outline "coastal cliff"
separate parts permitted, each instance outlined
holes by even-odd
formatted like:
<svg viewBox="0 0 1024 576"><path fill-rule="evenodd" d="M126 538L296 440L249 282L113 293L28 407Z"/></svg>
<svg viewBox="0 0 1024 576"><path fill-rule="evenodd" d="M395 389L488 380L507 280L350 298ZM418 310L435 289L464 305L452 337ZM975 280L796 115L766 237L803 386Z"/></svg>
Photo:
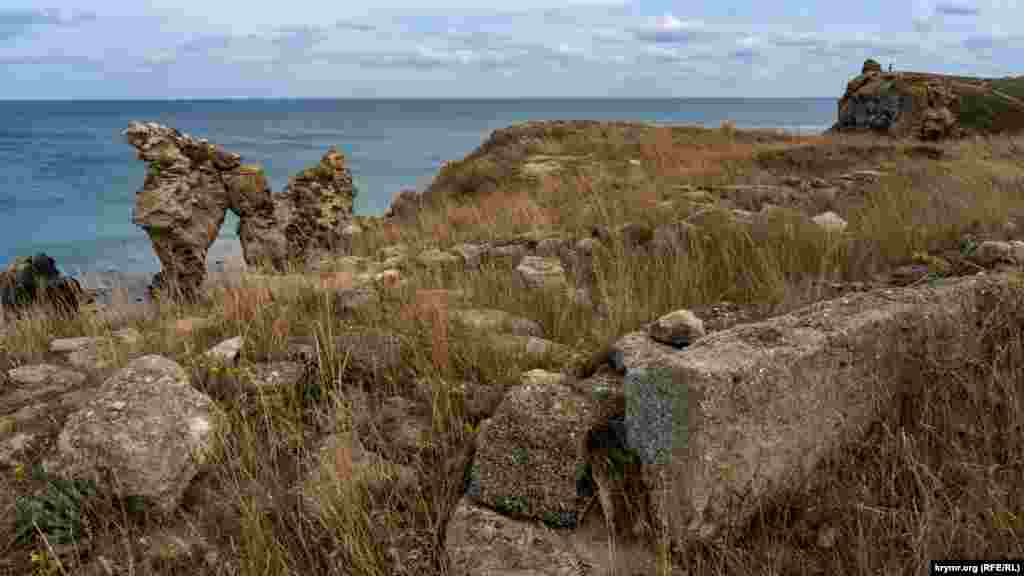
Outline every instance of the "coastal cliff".
<svg viewBox="0 0 1024 576"><path fill-rule="evenodd" d="M872 131L896 136L933 140L964 137L969 135L1024 131L1024 77L992 79L902 71L885 72L877 61L869 59L864 63L861 74L849 81L844 94L838 104L838 119L831 132Z"/></svg>

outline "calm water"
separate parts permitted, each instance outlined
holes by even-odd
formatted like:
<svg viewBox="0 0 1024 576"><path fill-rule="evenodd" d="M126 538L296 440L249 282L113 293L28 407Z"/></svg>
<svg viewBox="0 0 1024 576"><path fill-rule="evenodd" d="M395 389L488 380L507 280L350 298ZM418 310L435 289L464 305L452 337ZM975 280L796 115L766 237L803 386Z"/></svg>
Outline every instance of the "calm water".
<svg viewBox="0 0 1024 576"><path fill-rule="evenodd" d="M393 193L404 188L424 188L444 161L461 158L481 143L492 130L527 120L562 119L622 120L716 126L728 118L741 127L774 127L803 132L821 132L835 120L835 99L698 99L678 100L338 100L0 102L0 265L19 255L44 251L53 256L66 274L115 270L130 274L157 272L160 266L143 231L130 222L134 195L144 179L144 166L120 134L131 120L156 121L211 141L243 156L243 162L263 164L275 192L282 190L289 175L317 161L330 145L337 145L347 157L360 193L356 200L356 213L379 214L385 209ZM209 260L237 252L236 218L230 213Z"/></svg>

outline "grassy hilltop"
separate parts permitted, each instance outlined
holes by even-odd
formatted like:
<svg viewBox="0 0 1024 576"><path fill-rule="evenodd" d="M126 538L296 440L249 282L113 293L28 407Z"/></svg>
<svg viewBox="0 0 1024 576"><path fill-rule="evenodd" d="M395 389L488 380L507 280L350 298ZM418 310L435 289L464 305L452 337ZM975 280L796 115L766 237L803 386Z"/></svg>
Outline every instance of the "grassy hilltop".
<svg viewBox="0 0 1024 576"><path fill-rule="evenodd" d="M775 132L590 122L525 123L498 131L468 157L445 165L416 210L395 219L360 218L365 231L351 251L314 272L296 273L286 287L252 271L211 281L205 299L196 305L116 306L62 322L43 310L6 324L0 347L0 368L63 361L48 349L53 338L108 335L131 326L144 336L137 348L117 344L107 350L111 367L90 373L85 386L95 385L131 355L160 354L179 362L231 417L217 455L191 488L175 518L161 519L105 496L56 501L62 517L82 517L84 527L74 546L55 547L44 528L15 543L14 499L53 493L54 487L28 473L39 455L28 452L16 466L0 466L0 574L77 574L76 559L95 567L98 556L148 566L153 574L227 573L139 541L172 526L187 525L243 575L442 573L445 525L459 495L481 417L531 368L565 370L581 377L593 374L616 339L675 309L688 308L709 319L723 307L739 322L761 319L866 287L890 285L910 273L917 285L981 270L969 260L971 247L986 239L1021 238L1024 224L1024 138L1006 135L933 144L856 135L796 136ZM1024 300L1019 293L1003 300L991 327L970 327L980 339L999 337L991 357L953 358L939 354L914 359L918 377L894 384L918 391L817 470L814 484L793 488L763 510L742 532L674 552L676 563L690 566L689 574L788 573L919 574L930 558L1024 557L1024 329L1005 320L1024 317ZM402 423L367 426L378 414L356 402L363 395L376 407L384 397L403 396L430 422L417 451L420 485L372 493L344 487L332 493L326 513L314 515L290 496L301 462L326 430L368 430L363 441L386 455ZM510 267L486 263L477 271L422 265L415 255L464 243L547 238L608 238L609 250L598 257L591 293L601 312L556 294L517 289ZM446 320L454 299L537 321L547 338L578 351L577 358L528 359L491 348ZM245 363L281 359L291 343L310 344L318 361L299 388L284 394L258 398L234 393L246 370L210 367L201 354L220 341L243 334ZM387 330L409 343L400 373L360 374L329 343L353 326ZM990 87L971 93L976 79L961 79L962 123L984 127L1008 100L993 93L1024 99L1024 81L1017 79L983 81ZM702 233L683 253L657 257L622 240L624 233L648 240L652 229L699 218ZM399 244L408 256L389 259L377 305L341 315L336 294L355 285L361 273L379 273ZM808 219L829 210L848 222L843 234L832 234ZM729 218L733 209L766 215L755 235ZM863 169L878 175L843 189L828 184ZM338 475L352 474L353 455L338 454ZM822 541L821 522L833 527L833 545ZM0 394L0 439L5 413Z"/></svg>

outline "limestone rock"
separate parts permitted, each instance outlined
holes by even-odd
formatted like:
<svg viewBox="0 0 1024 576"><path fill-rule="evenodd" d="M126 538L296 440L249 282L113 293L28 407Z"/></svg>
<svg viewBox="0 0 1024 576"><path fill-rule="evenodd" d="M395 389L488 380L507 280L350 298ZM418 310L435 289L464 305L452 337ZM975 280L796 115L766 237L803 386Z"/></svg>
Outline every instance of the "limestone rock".
<svg viewBox="0 0 1024 576"><path fill-rule="evenodd" d="M161 272L154 277L152 290L170 289L171 294L191 298L196 297L206 275L206 256L219 231L228 209L239 215L239 234L246 263L249 267L269 266L280 271L290 262L305 262L311 255L335 250L345 245L347 238L343 231L351 224L354 187L343 156L334 148L329 149L317 165L292 177L281 195L271 194L264 174L258 166L243 165L239 155L229 153L217 146L155 123L131 122L123 134L129 144L137 149L139 159L147 163L147 175L142 188L136 196L132 222L146 230L161 264Z"/></svg>
<svg viewBox="0 0 1024 576"><path fill-rule="evenodd" d="M572 389L562 385L528 382L508 392L495 414L481 424L468 494L477 502L510 515L540 520L553 527L574 527L577 521L577 474L586 464L582 448L587 428L592 416L593 406L587 399L574 393Z"/></svg>
<svg viewBox="0 0 1024 576"><path fill-rule="evenodd" d="M468 329L483 333L505 333L518 335L539 337L543 335L543 330L540 324L532 320L514 315L505 311L496 309L458 309L447 312L452 321Z"/></svg>
<svg viewBox="0 0 1024 576"><path fill-rule="evenodd" d="M290 361L266 363L257 363L250 369L249 384L254 390L269 392L280 390L294 389L302 380L305 375L305 369L301 363Z"/></svg>
<svg viewBox="0 0 1024 576"><path fill-rule="evenodd" d="M473 576L486 574L492 576L578 576L588 572L571 547L549 530L535 522L525 522L506 517L484 507L474 505L468 498L461 498L448 523L445 538L445 551L449 560L449 571L452 576Z"/></svg>
<svg viewBox="0 0 1024 576"><path fill-rule="evenodd" d="M613 367L620 372L624 371L630 366L634 366L660 357L675 350L670 346L659 342L652 339L649 333L642 331L636 331L622 336L611 346L610 361Z"/></svg>
<svg viewBox="0 0 1024 576"><path fill-rule="evenodd" d="M436 248L431 248L420 253L417 257L417 262L426 267L432 269L438 269L451 268L461 263L461 259L457 256L440 250Z"/></svg>
<svg viewBox="0 0 1024 576"><path fill-rule="evenodd" d="M545 258L534 256L525 256L515 270L517 281L523 288L537 290L552 290L563 291L567 288L568 284L564 269L557 258Z"/></svg>
<svg viewBox="0 0 1024 576"><path fill-rule="evenodd" d="M42 398L63 393L69 389L81 385L85 380L85 376L79 372L51 364L41 364L23 366L9 370L7 374L9 379L17 388L4 394L5 402L16 404L38 402Z"/></svg>
<svg viewBox="0 0 1024 576"><path fill-rule="evenodd" d="M527 363L538 363L548 359L558 362L574 362L579 359L578 355L569 347L562 344L541 338L531 336L508 334L493 334L488 337L488 343L501 353L520 357Z"/></svg>
<svg viewBox="0 0 1024 576"><path fill-rule="evenodd" d="M979 243L971 258L979 265L990 268L1000 264L1024 264L1024 243L1018 241L1014 242L994 241L990 240Z"/></svg>
<svg viewBox="0 0 1024 576"><path fill-rule="evenodd" d="M528 248L524 245L520 243L512 243L488 247L486 253L487 261L496 265L513 267L518 266L519 262L528 254Z"/></svg>
<svg viewBox="0 0 1024 576"><path fill-rule="evenodd" d="M70 315L78 312L80 305L94 300L81 287L77 280L62 275L57 268L55 261L44 253L39 253L32 257L18 257L6 270L0 271L0 304L10 311L16 311L34 303L46 304L61 314Z"/></svg>
<svg viewBox="0 0 1024 576"><path fill-rule="evenodd" d="M465 267L469 269L476 269L480 267L481 261L481 257L484 252L484 248L475 244L463 243L454 247L453 250L462 260Z"/></svg>
<svg viewBox="0 0 1024 576"><path fill-rule="evenodd" d="M564 251L571 246L570 240L558 237L549 237L539 241L535 252L537 256L545 258L560 258Z"/></svg>
<svg viewBox="0 0 1024 576"><path fill-rule="evenodd" d="M662 481L672 504L663 512L676 541L714 536L722 526L743 524L765 499L811 473L819 460L877 416L894 392L886 386L901 368L888 355L902 343L913 345L916 340L907 338L907 329L956 334L955 327L978 322L982 298L998 285L1012 282L1008 276L990 275L945 282L937 286L867 292L819 303L767 321L733 327L711 334L683 350L659 348L647 354L624 354L627 440L644 461L647 486L655 487ZM976 343L947 340L941 346L970 347ZM730 499L729 494L747 494L741 505Z"/></svg>
<svg viewBox="0 0 1024 576"><path fill-rule="evenodd" d="M841 233L847 228L847 222L842 218L833 212L829 211L818 215L812 218L812 221L826 231L832 233Z"/></svg>
<svg viewBox="0 0 1024 576"><path fill-rule="evenodd" d="M99 370L109 367L113 361L112 352L114 347L120 343L132 345L137 344L141 339L141 334L132 328L117 331L113 334L116 339L101 337L78 337L52 340L50 344L50 352L67 354L68 363L77 368L88 370Z"/></svg>
<svg viewBox="0 0 1024 576"><path fill-rule="evenodd" d="M534 369L523 373L521 377L521 385L536 386L542 387L564 385L567 380L566 375L560 373L552 372L540 369Z"/></svg>
<svg viewBox="0 0 1024 576"><path fill-rule="evenodd" d="M133 495L149 499L160 510L168 514L174 509L212 447L220 413L210 398L192 388L187 375L180 365L160 356L151 355L136 359L112 376L82 408L70 415L58 439L58 455L47 464L47 469L67 477L84 477L92 479L122 497ZM109 484L108 478L115 478L115 484Z"/></svg>
<svg viewBox="0 0 1024 576"><path fill-rule="evenodd" d="M838 119L830 131L874 131L891 135L931 140L962 136L964 132L956 113L960 108L960 95L965 92L984 98L997 96L987 94L987 88L965 84L955 77L917 73L888 73L878 70L870 60L871 66L866 64L863 73L849 82L838 106ZM1018 104L1007 102L1008 107L1014 108Z"/></svg>
<svg viewBox="0 0 1024 576"><path fill-rule="evenodd" d="M652 339L658 342L678 348L683 348L693 343L705 334L703 323L697 316L687 309L679 309L661 317L651 324L648 331Z"/></svg>
<svg viewBox="0 0 1024 576"><path fill-rule="evenodd" d="M206 357L222 362L228 366L232 366L236 364L240 355L241 350L244 344L244 340L242 336L238 336L221 342L217 345L206 352Z"/></svg>

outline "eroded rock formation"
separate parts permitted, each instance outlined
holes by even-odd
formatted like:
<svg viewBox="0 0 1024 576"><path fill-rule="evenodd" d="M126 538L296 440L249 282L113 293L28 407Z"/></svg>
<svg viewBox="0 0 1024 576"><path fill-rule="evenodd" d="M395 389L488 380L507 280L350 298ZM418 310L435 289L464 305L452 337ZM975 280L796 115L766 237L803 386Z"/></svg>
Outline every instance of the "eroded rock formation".
<svg viewBox="0 0 1024 576"><path fill-rule="evenodd" d="M861 130L868 129L898 136L909 136L932 140L960 135L955 112L958 108L958 96L953 86L954 78L935 75L901 72L884 72L878 63L870 59L864 63L861 74L849 82L845 92L839 103L838 120L834 130Z"/></svg>
<svg viewBox="0 0 1024 576"><path fill-rule="evenodd" d="M238 231L246 264L250 266L268 265L281 271L289 262L306 261L319 252L332 251L341 247L345 229L352 220L352 208L355 190L343 155L332 147L317 165L292 176L283 194L273 194L260 167L242 164L241 157L203 139L197 139L172 128L154 123L132 122L124 133L127 141L138 150L138 157L148 165L144 186L136 195L133 222L145 229L163 268L153 281L153 289L169 288L184 297L194 295L205 279L207 251L216 238L228 210L235 212L240 220Z"/></svg>
<svg viewBox="0 0 1024 576"><path fill-rule="evenodd" d="M885 72L877 61L869 59L863 65L861 74L851 80L839 102L837 123L832 127L832 132L869 130L894 136L934 140L963 137L972 133L1018 132L1024 124L1024 102L994 87L993 79L914 72Z"/></svg>
<svg viewBox="0 0 1024 576"><path fill-rule="evenodd" d="M92 296L84 291L76 279L63 276L57 268L54 259L41 252L33 256L19 257L5 269L0 272L0 306L9 311L17 311L33 303L41 303L53 306L57 312L68 315L77 313L80 304L92 301Z"/></svg>

